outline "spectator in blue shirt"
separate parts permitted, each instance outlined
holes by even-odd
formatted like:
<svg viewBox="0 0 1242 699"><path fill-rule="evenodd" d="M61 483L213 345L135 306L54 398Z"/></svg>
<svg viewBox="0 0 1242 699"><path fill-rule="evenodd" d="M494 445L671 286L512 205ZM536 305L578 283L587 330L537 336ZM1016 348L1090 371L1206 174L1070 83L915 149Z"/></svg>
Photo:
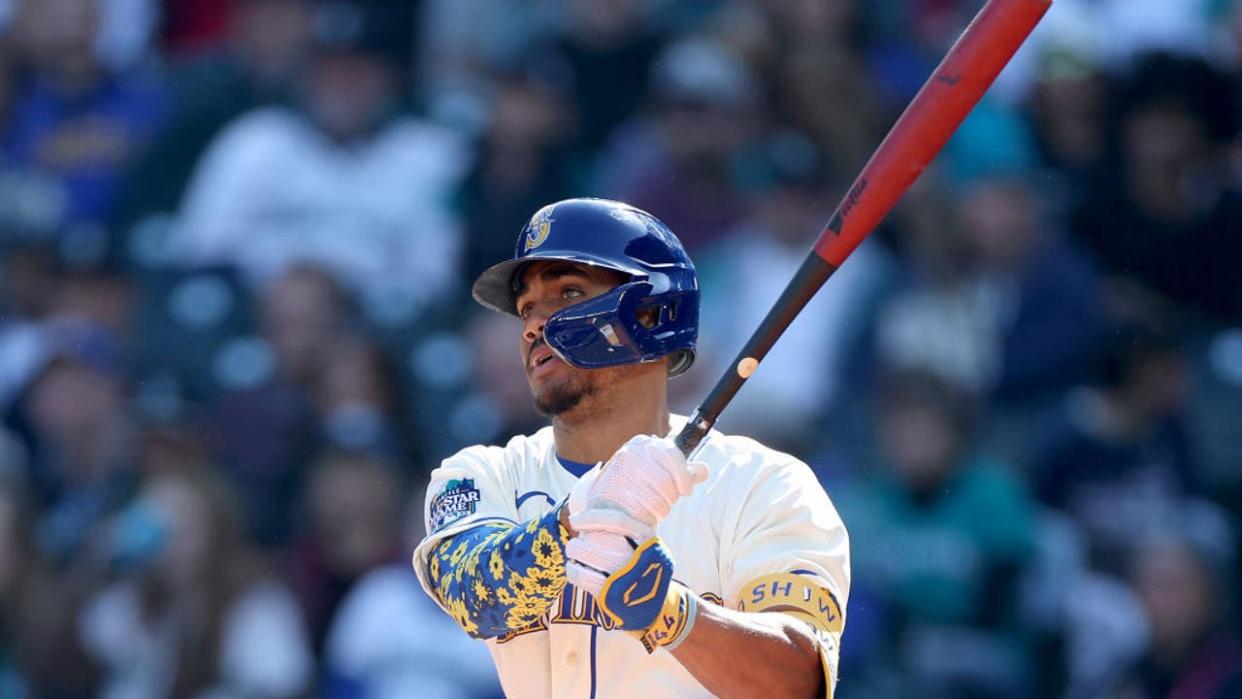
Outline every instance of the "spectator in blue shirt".
<svg viewBox="0 0 1242 699"><path fill-rule="evenodd" d="M22 171L32 177L46 180L60 201L60 220L51 223L107 223L125 168L159 126L165 110L164 90L159 83L144 74L112 72L98 57L94 46L99 29L99 9L93 0L24 0L18 7L13 28L13 38L22 74L13 94L8 123L0 140L0 167Z"/></svg>

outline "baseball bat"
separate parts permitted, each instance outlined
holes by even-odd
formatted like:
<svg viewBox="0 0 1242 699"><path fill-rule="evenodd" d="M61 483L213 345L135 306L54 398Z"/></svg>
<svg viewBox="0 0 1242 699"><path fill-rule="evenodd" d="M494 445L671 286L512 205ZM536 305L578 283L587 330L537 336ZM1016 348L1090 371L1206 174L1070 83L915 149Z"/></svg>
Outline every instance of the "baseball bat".
<svg viewBox="0 0 1242 699"><path fill-rule="evenodd" d="M989 0L970 23L888 133L833 213L804 262L732 364L675 438L678 448L688 456L706 436L726 406L758 366L781 334L854 249L870 234L941 149L1050 7L1052 0Z"/></svg>

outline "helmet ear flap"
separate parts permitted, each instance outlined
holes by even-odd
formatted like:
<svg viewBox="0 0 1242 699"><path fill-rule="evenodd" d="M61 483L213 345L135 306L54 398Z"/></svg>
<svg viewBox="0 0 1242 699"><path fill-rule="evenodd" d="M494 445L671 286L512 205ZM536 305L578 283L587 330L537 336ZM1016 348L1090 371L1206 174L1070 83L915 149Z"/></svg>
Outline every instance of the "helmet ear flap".
<svg viewBox="0 0 1242 699"><path fill-rule="evenodd" d="M579 368L602 368L645 361L641 339L646 330L639 321L639 303L650 292L651 286L648 282L631 282L617 287L608 292L562 309L551 315L544 325L544 336L550 348L566 362Z"/></svg>
<svg viewBox="0 0 1242 699"><path fill-rule="evenodd" d="M661 298L659 303L647 306L640 306L637 312L638 323L648 332L650 337L670 345L679 341L684 342L685 326L678 322L684 312L683 307L689 304L697 309L697 291L693 299L687 299L685 294L676 294ZM675 376L687 370L693 362L695 354L692 347L684 349L672 349L667 353L670 358L669 369L670 376ZM691 313L692 323L697 326L697 313Z"/></svg>
<svg viewBox="0 0 1242 699"><path fill-rule="evenodd" d="M543 334L549 346L567 363L580 368L600 368L651 361L669 354L679 353L683 361L673 363L670 374L675 375L686 369L693 358L693 350L686 348L686 333L693 333L697 327L697 290L680 292L658 298L651 297L652 286L649 282L637 281L624 284L606 293L562 309L548 318Z"/></svg>
<svg viewBox="0 0 1242 699"><path fill-rule="evenodd" d="M667 337L665 341L670 348L669 377L676 376L688 370L695 360L695 344L694 340L697 336L699 291L695 290L667 296L661 307L661 316L655 332L657 336Z"/></svg>

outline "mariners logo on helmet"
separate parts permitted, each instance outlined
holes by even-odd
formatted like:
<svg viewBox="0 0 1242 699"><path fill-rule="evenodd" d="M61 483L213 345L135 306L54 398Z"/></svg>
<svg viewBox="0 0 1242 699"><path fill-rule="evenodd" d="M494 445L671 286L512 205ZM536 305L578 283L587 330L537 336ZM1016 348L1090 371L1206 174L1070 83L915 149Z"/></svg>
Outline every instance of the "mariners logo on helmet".
<svg viewBox="0 0 1242 699"><path fill-rule="evenodd" d="M524 252L527 252L536 248L543 244L547 239L550 233L552 221L552 207L546 207L537 213L535 218L531 221L525 237Z"/></svg>

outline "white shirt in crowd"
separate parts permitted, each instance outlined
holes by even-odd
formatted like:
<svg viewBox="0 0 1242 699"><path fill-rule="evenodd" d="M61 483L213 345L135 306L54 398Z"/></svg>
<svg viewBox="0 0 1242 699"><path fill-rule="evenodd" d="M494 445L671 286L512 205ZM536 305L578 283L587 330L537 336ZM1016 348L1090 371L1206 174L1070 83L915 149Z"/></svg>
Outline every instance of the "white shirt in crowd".
<svg viewBox="0 0 1242 699"><path fill-rule="evenodd" d="M314 680L314 659L298 605L289 591L278 583L269 582L254 585L227 609L222 626L219 653L219 684L193 699L281 699L300 695L311 687ZM126 581L107 587L88 605L81 619L79 631L86 650L104 670L100 699L152 699L169 696L177 671L177 619L145 620L138 587Z"/></svg>
<svg viewBox="0 0 1242 699"><path fill-rule="evenodd" d="M341 604L328 635L325 651L325 664L329 673L359 686L367 699L405 699L412 696L427 699L471 699L503 696L485 644L467 637L425 594L412 571L406 565L378 569L359 581Z"/></svg>
<svg viewBox="0 0 1242 699"><path fill-rule="evenodd" d="M462 230L451 208L451 199L468 161L467 148L455 132L412 118L397 118L367 141L345 145L332 141L294 110L273 107L250 112L226 128L204 155L190 184L171 243L174 256L186 264L235 264L254 282L265 282L296 262L319 263L366 300L399 298L416 309L454 289L460 275Z"/></svg>

